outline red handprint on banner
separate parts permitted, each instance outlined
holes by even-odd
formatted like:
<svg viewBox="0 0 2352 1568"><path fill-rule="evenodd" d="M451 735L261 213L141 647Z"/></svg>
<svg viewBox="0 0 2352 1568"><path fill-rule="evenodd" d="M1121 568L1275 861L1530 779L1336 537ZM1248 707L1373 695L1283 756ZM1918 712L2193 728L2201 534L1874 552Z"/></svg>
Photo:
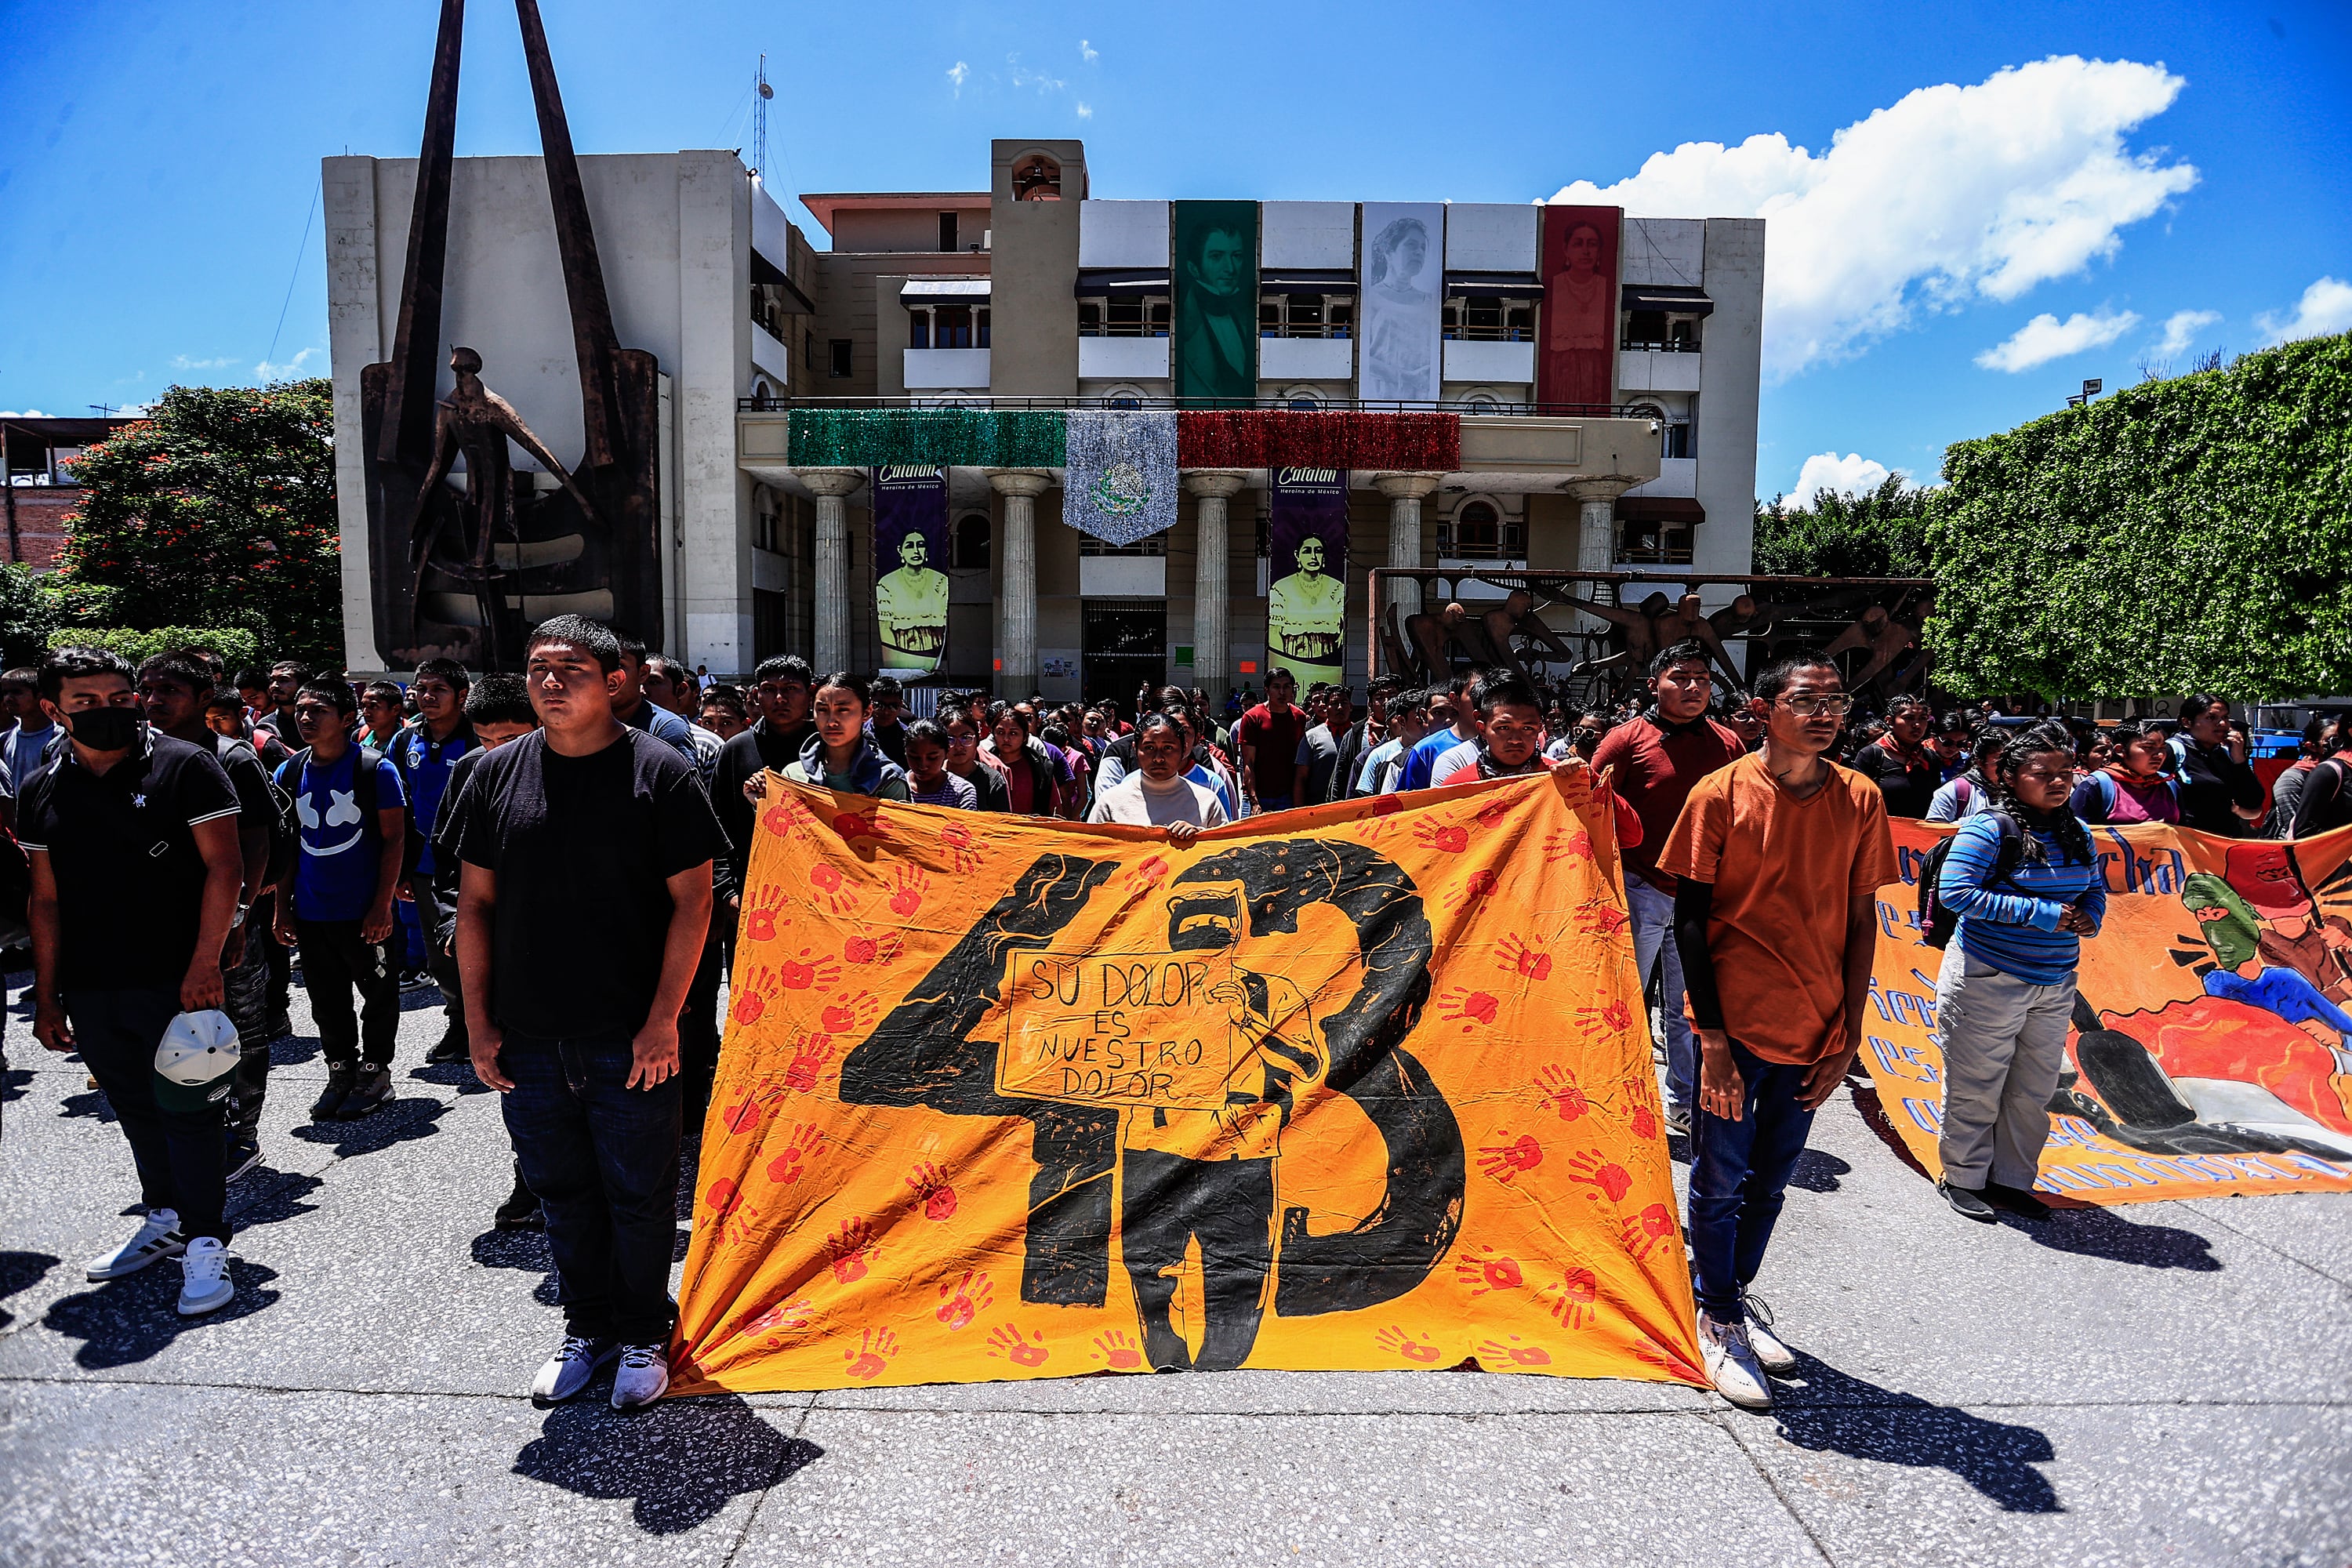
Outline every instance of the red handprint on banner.
<svg viewBox="0 0 2352 1568"><path fill-rule="evenodd" d="M1602 1006L1580 1006L1576 1011L1583 1036L1589 1039L1604 1033L1622 1033L1630 1029L1634 1022L1634 1013L1622 998Z"/></svg>
<svg viewBox="0 0 2352 1568"><path fill-rule="evenodd" d="M1497 1015L1498 998L1483 992L1475 992L1460 987L1452 987L1440 995L1438 1016L1444 1022L1463 1024L1463 1033L1470 1033L1477 1026L1493 1025Z"/></svg>
<svg viewBox="0 0 2352 1568"><path fill-rule="evenodd" d="M1509 1184L1517 1175L1539 1166L1543 1158L1541 1145L1531 1136L1522 1136L1507 1143L1480 1147L1478 1163L1482 1173L1504 1184Z"/></svg>
<svg viewBox="0 0 2352 1568"><path fill-rule="evenodd" d="M899 1348L894 1333L887 1328L864 1330L859 1350L844 1352L848 1375L859 1381L870 1381L886 1370L888 1360L897 1354Z"/></svg>
<svg viewBox="0 0 2352 1568"><path fill-rule="evenodd" d="M1024 1339L1024 1331L1016 1324L1001 1324L992 1330L988 1337L989 1355L1009 1359L1016 1364L1032 1368L1042 1365L1051 1353L1045 1346L1043 1331L1033 1331Z"/></svg>
<svg viewBox="0 0 2352 1568"><path fill-rule="evenodd" d="M1475 814L1475 820L1482 828L1493 828L1505 820L1515 807L1513 802L1507 798L1500 798L1490 802Z"/></svg>
<svg viewBox="0 0 2352 1568"><path fill-rule="evenodd" d="M845 915L855 910L858 902L858 894L847 882L842 870L829 864L821 863L811 868L808 879L814 901L821 904L836 914Z"/></svg>
<svg viewBox="0 0 2352 1568"><path fill-rule="evenodd" d="M946 1174L933 1163L926 1161L919 1163L906 1179L907 1184L916 1189L916 1199L922 1206L926 1219L943 1223L953 1215L958 1206L958 1197Z"/></svg>
<svg viewBox="0 0 2352 1568"><path fill-rule="evenodd" d="M837 998L821 1010L820 1024L827 1034L847 1033L866 1027L878 1016L878 1003L870 993L861 991Z"/></svg>
<svg viewBox="0 0 2352 1568"><path fill-rule="evenodd" d="M762 964L747 972L743 987L731 1000L730 1013L735 1021L747 1026L757 1022L779 993L780 984L776 972L771 967Z"/></svg>
<svg viewBox="0 0 2352 1568"><path fill-rule="evenodd" d="M1476 1349L1482 1360L1489 1364L1505 1361L1521 1366L1539 1366L1551 1364L1551 1358L1543 1348L1525 1343L1519 1335L1507 1335L1506 1340L1490 1339L1481 1342Z"/></svg>
<svg viewBox="0 0 2352 1568"><path fill-rule="evenodd" d="M1143 1368L1144 1363L1140 1350L1131 1336L1123 1331L1114 1329L1098 1335L1094 1340L1094 1359L1101 1360L1112 1370L1129 1371Z"/></svg>
<svg viewBox="0 0 2352 1568"><path fill-rule="evenodd" d="M789 918L780 918L787 900L783 889L777 884L769 881L756 891L751 901L743 906L741 933L744 940L761 942L773 941L777 936L781 926L790 924Z"/></svg>
<svg viewBox="0 0 2352 1568"><path fill-rule="evenodd" d="M853 1215L844 1219L826 1243L832 1272L839 1283L849 1284L865 1276L870 1260L878 1254L879 1247L871 1223L862 1215Z"/></svg>
<svg viewBox="0 0 2352 1568"><path fill-rule="evenodd" d="M1542 846L1543 858L1548 864L1577 859L1591 861L1595 858L1590 833L1585 830L1556 829L1546 837Z"/></svg>
<svg viewBox="0 0 2352 1568"><path fill-rule="evenodd" d="M967 875L975 869L985 857L986 851L982 839L972 829L960 824L948 824L940 829L939 843L949 858L953 869L959 876Z"/></svg>
<svg viewBox="0 0 2352 1568"><path fill-rule="evenodd" d="M1458 1282L1469 1289L1474 1300L1493 1290L1517 1289L1524 1282L1522 1271L1515 1259L1496 1253L1492 1247L1481 1245L1475 1256L1466 1252L1456 1260L1454 1270Z"/></svg>
<svg viewBox="0 0 2352 1568"><path fill-rule="evenodd" d="M800 1123L795 1125L782 1152L768 1163L765 1173L770 1180L780 1184L794 1184L804 1172L806 1162L814 1157L822 1145L824 1133L811 1123Z"/></svg>
<svg viewBox="0 0 2352 1568"><path fill-rule="evenodd" d="M902 864L896 868L892 892L887 901L888 908L900 918L910 918L918 912L932 879L919 867Z"/></svg>
<svg viewBox="0 0 2352 1568"><path fill-rule="evenodd" d="M1392 1325L1380 1331L1374 1341L1379 1349L1417 1363L1425 1364L1435 1363L1441 1353L1439 1348L1425 1336L1418 1333L1409 1334L1400 1327Z"/></svg>
<svg viewBox="0 0 2352 1568"><path fill-rule="evenodd" d="M1611 938L1624 931L1630 923L1630 916L1622 908L1597 900L1580 907L1576 912L1579 930L1587 934Z"/></svg>
<svg viewBox="0 0 2352 1568"><path fill-rule="evenodd" d="M1632 1175L1621 1164L1607 1161L1597 1149L1572 1153L1564 1161L1570 1171L1569 1180L1575 1183L1598 1187L1612 1204L1622 1201L1632 1185Z"/></svg>
<svg viewBox="0 0 2352 1568"><path fill-rule="evenodd" d="M1583 1116L1590 1109L1590 1101L1570 1069L1552 1063L1539 1069L1534 1084L1544 1096L1543 1103L1547 1108L1554 1110L1563 1121L1572 1121Z"/></svg>
<svg viewBox="0 0 2352 1568"><path fill-rule="evenodd" d="M1449 908L1457 910L1482 900L1493 892L1498 884L1498 872L1491 868L1481 868L1469 875L1446 900Z"/></svg>
<svg viewBox="0 0 2352 1568"><path fill-rule="evenodd" d="M1529 944L1519 935L1513 933L1503 937L1493 951L1496 967L1507 973L1514 973L1538 983L1549 979L1554 962L1549 953Z"/></svg>
<svg viewBox="0 0 2352 1568"><path fill-rule="evenodd" d="M729 1136L738 1135L757 1127L765 1110L757 1089L745 1089L740 1100L724 1107L721 1112L721 1123Z"/></svg>
<svg viewBox="0 0 2352 1568"><path fill-rule="evenodd" d="M838 982L841 974L840 965L828 955L818 955L814 949L803 947L795 958L783 961L779 964L777 973L780 984L785 990L824 992Z"/></svg>
<svg viewBox="0 0 2352 1568"><path fill-rule="evenodd" d="M1467 848L1468 830L1458 823L1444 824L1425 820L1415 824L1412 836L1415 841L1423 847L1441 854L1460 854Z"/></svg>
<svg viewBox="0 0 2352 1568"><path fill-rule="evenodd" d="M1548 1288L1547 1293L1557 1293L1559 1298L1550 1310L1556 1320L1570 1329L1582 1329L1592 1321L1598 1292L1598 1279L1591 1269L1579 1267L1568 1269L1558 1284Z"/></svg>
<svg viewBox="0 0 2352 1568"><path fill-rule="evenodd" d="M788 1064L783 1078L784 1086L789 1091L810 1092L816 1088L821 1073L835 1053L828 1036L804 1033L801 1037L795 1054Z"/></svg>
<svg viewBox="0 0 2352 1568"><path fill-rule="evenodd" d="M878 811L870 811L864 813L840 813L831 818L831 826L835 834L845 839L878 837Z"/></svg>
<svg viewBox="0 0 2352 1568"><path fill-rule="evenodd" d="M785 796L770 805L761 816L761 826L768 832L778 837L785 837L796 834L813 826L814 818L812 813L795 798Z"/></svg>
<svg viewBox="0 0 2352 1568"><path fill-rule="evenodd" d="M1147 889L1156 886L1172 871L1172 863L1161 855L1154 854L1147 857L1128 871L1122 879L1122 884L1131 890Z"/></svg>
<svg viewBox="0 0 2352 1568"><path fill-rule="evenodd" d="M1665 1238L1676 1235L1677 1226L1674 1213L1662 1202L1647 1205L1636 1215L1622 1220L1622 1232L1627 1249L1638 1259L1645 1260Z"/></svg>
<svg viewBox="0 0 2352 1568"><path fill-rule="evenodd" d="M889 965L903 952L905 944L900 934L893 930L877 936L855 936L846 940L844 955L846 962L855 965Z"/></svg>
<svg viewBox="0 0 2352 1568"><path fill-rule="evenodd" d="M967 1270L959 1281L942 1283L939 1290L940 1303L935 1310L934 1316L951 1332L971 1325L988 1305L992 1294L992 1285L986 1276Z"/></svg>
<svg viewBox="0 0 2352 1568"><path fill-rule="evenodd" d="M765 1348L778 1348L785 1338L807 1328L814 1320L814 1309L806 1297L794 1297L769 1308L747 1323L740 1331L744 1335L763 1340Z"/></svg>
<svg viewBox="0 0 2352 1568"><path fill-rule="evenodd" d="M722 1240L740 1242L749 1238L749 1222L757 1217L758 1212L748 1205L739 1185L732 1178L721 1177L712 1182L703 1194L705 1213L697 1219L697 1225L708 1223Z"/></svg>

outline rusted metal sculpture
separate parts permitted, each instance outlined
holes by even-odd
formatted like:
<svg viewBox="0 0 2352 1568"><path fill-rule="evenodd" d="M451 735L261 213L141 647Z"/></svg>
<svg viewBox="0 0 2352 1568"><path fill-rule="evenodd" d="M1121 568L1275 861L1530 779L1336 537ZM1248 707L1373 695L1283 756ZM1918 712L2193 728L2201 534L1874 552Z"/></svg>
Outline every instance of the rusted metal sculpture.
<svg viewBox="0 0 2352 1568"><path fill-rule="evenodd" d="M527 626L552 613L589 614L660 647L662 637L658 522L658 363L652 353L619 347L584 195L536 0L517 0L572 329L582 399L583 454L569 474L510 405L481 384L479 356L464 348L450 354L457 383L447 398L436 399L464 0L443 0L392 358L361 372L371 573L378 653L391 668L412 668L425 657L452 656L477 668L517 668ZM551 489L509 465L507 440L524 446L556 482ZM462 496L446 488L457 456L467 466Z"/></svg>

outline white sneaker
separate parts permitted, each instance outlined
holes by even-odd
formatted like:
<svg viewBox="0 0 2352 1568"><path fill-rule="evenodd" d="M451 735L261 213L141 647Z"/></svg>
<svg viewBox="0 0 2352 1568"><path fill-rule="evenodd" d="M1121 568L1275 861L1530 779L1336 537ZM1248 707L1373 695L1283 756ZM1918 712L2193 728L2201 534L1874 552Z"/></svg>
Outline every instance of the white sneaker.
<svg viewBox="0 0 2352 1568"><path fill-rule="evenodd" d="M236 1289L226 1274L226 1264L230 1255L223 1242L212 1237L199 1237L187 1243L183 1256L184 1282L177 1304L178 1314L187 1317L199 1316L220 1309L233 1299Z"/></svg>
<svg viewBox="0 0 2352 1568"><path fill-rule="evenodd" d="M102 1282L128 1276L162 1258L181 1254L186 1243L177 1231L178 1216L174 1210L164 1208L152 1211L142 1221L139 1231L118 1249L90 1259L86 1266L86 1279L92 1282Z"/></svg>
<svg viewBox="0 0 2352 1568"><path fill-rule="evenodd" d="M611 1401L614 1409L625 1410L650 1405L666 1394L669 1380L665 1347L660 1344L631 1344L621 1347L621 1363L616 1372Z"/></svg>
<svg viewBox="0 0 2352 1568"><path fill-rule="evenodd" d="M1749 1345L1759 1364L1769 1373L1784 1376L1796 1372L1797 1355L1770 1331L1774 1320L1769 1305L1751 1294L1743 1294L1742 1300Z"/></svg>
<svg viewBox="0 0 2352 1568"><path fill-rule="evenodd" d="M557 1352L541 1366L531 1385L530 1396L541 1403L558 1403L570 1399L589 1383L597 1370L618 1355L621 1348L615 1342L567 1335Z"/></svg>
<svg viewBox="0 0 2352 1568"><path fill-rule="evenodd" d="M1769 1410L1772 1401L1771 1390L1751 1348L1746 1321L1720 1321L1702 1309L1696 1316L1704 1363L1717 1391L1736 1406L1755 1411Z"/></svg>

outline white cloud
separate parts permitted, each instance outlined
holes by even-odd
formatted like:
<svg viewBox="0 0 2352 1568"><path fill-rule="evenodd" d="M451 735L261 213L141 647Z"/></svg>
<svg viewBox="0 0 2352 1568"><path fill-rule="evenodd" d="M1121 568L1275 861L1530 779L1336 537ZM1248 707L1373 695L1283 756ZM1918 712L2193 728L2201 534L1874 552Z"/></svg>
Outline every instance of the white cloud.
<svg viewBox="0 0 2352 1568"><path fill-rule="evenodd" d="M255 364L253 375L256 382L266 383L289 379L299 374L306 362L317 354L319 351L315 347L299 350L289 361L273 363L266 360Z"/></svg>
<svg viewBox="0 0 2352 1568"><path fill-rule="evenodd" d="M2053 313L2039 313L2004 342L1977 355L1975 363L1984 368L2018 373L2113 342L2137 325L2141 318L2133 312L2108 313L2104 308L2094 313L2076 312L2062 322Z"/></svg>
<svg viewBox="0 0 2352 1568"><path fill-rule="evenodd" d="M2183 310L2173 313L2164 323L2163 336L2155 353L2163 357L2177 356L2190 346L2201 331L2222 320L2221 312L2210 310Z"/></svg>
<svg viewBox="0 0 2352 1568"><path fill-rule="evenodd" d="M1083 61L1091 65L1099 59L1099 52L1091 46L1089 40L1080 39L1079 48Z"/></svg>
<svg viewBox="0 0 2352 1568"><path fill-rule="evenodd" d="M2126 151L2123 134L2168 109L2186 83L2161 66L2063 56L2000 70L1979 84L1924 87L1836 133L1818 155L1776 133L1754 135L1736 147L1696 142L1650 157L1636 174L1605 188L1580 180L1563 188L1552 200L1621 205L1636 216L1761 216L1768 220L1764 362L1776 376L1855 353L1926 310L1952 309L1974 296L2011 301L2044 280L2077 273L2119 248L2119 228L2147 217L2198 182L2194 167Z"/></svg>
<svg viewBox="0 0 2352 1568"><path fill-rule="evenodd" d="M235 363L234 356L200 359L184 355L175 355L171 363L173 369L184 371L194 370L209 370L224 368Z"/></svg>
<svg viewBox="0 0 2352 1568"><path fill-rule="evenodd" d="M0 410L0 418L45 418L51 417L42 411L33 407L23 410Z"/></svg>
<svg viewBox="0 0 2352 1568"><path fill-rule="evenodd" d="M1094 112L1090 105L1081 100L1076 103L1076 111L1077 118L1081 120L1091 120Z"/></svg>
<svg viewBox="0 0 2352 1568"><path fill-rule="evenodd" d="M2330 276L2323 276L2305 290L2291 318L2265 312L2256 318L2256 324L2271 344L2352 330L2352 284Z"/></svg>
<svg viewBox="0 0 2352 1568"><path fill-rule="evenodd" d="M1064 89L1066 85L1065 79L1054 78L1023 66L1017 53L1006 56L1012 85L1017 89L1035 89L1042 96Z"/></svg>
<svg viewBox="0 0 2352 1568"><path fill-rule="evenodd" d="M1832 450L1807 458L1790 500L1798 506L1810 506L1820 492L1864 493L1874 491L1896 471L1854 452L1842 458Z"/></svg>
<svg viewBox="0 0 2352 1568"><path fill-rule="evenodd" d="M959 60L944 73L950 81L953 96L960 98L961 91L971 75L971 68L966 62Z"/></svg>

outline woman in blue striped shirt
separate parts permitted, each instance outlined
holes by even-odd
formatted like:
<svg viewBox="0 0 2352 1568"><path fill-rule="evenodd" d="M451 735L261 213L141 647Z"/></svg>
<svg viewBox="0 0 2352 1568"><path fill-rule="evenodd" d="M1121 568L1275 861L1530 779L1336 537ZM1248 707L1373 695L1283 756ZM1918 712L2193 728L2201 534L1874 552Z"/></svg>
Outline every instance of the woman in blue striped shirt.
<svg viewBox="0 0 2352 1568"><path fill-rule="evenodd" d="M2050 1128L2047 1108L2064 1061L2081 938L2097 933L2105 910L2105 889L2095 849L2068 801L2074 780L2074 740L2062 722L2038 724L2012 739L1995 763L1996 799L1961 824L1942 866L1936 898L1958 916L1955 936L1945 952L1938 983L1936 1029L1945 1076L1939 1192L1962 1216L1990 1224L1996 1204L2028 1219L2046 1219L2049 1209L2031 1193ZM2003 837L2011 838L2017 865L2001 870Z"/></svg>

